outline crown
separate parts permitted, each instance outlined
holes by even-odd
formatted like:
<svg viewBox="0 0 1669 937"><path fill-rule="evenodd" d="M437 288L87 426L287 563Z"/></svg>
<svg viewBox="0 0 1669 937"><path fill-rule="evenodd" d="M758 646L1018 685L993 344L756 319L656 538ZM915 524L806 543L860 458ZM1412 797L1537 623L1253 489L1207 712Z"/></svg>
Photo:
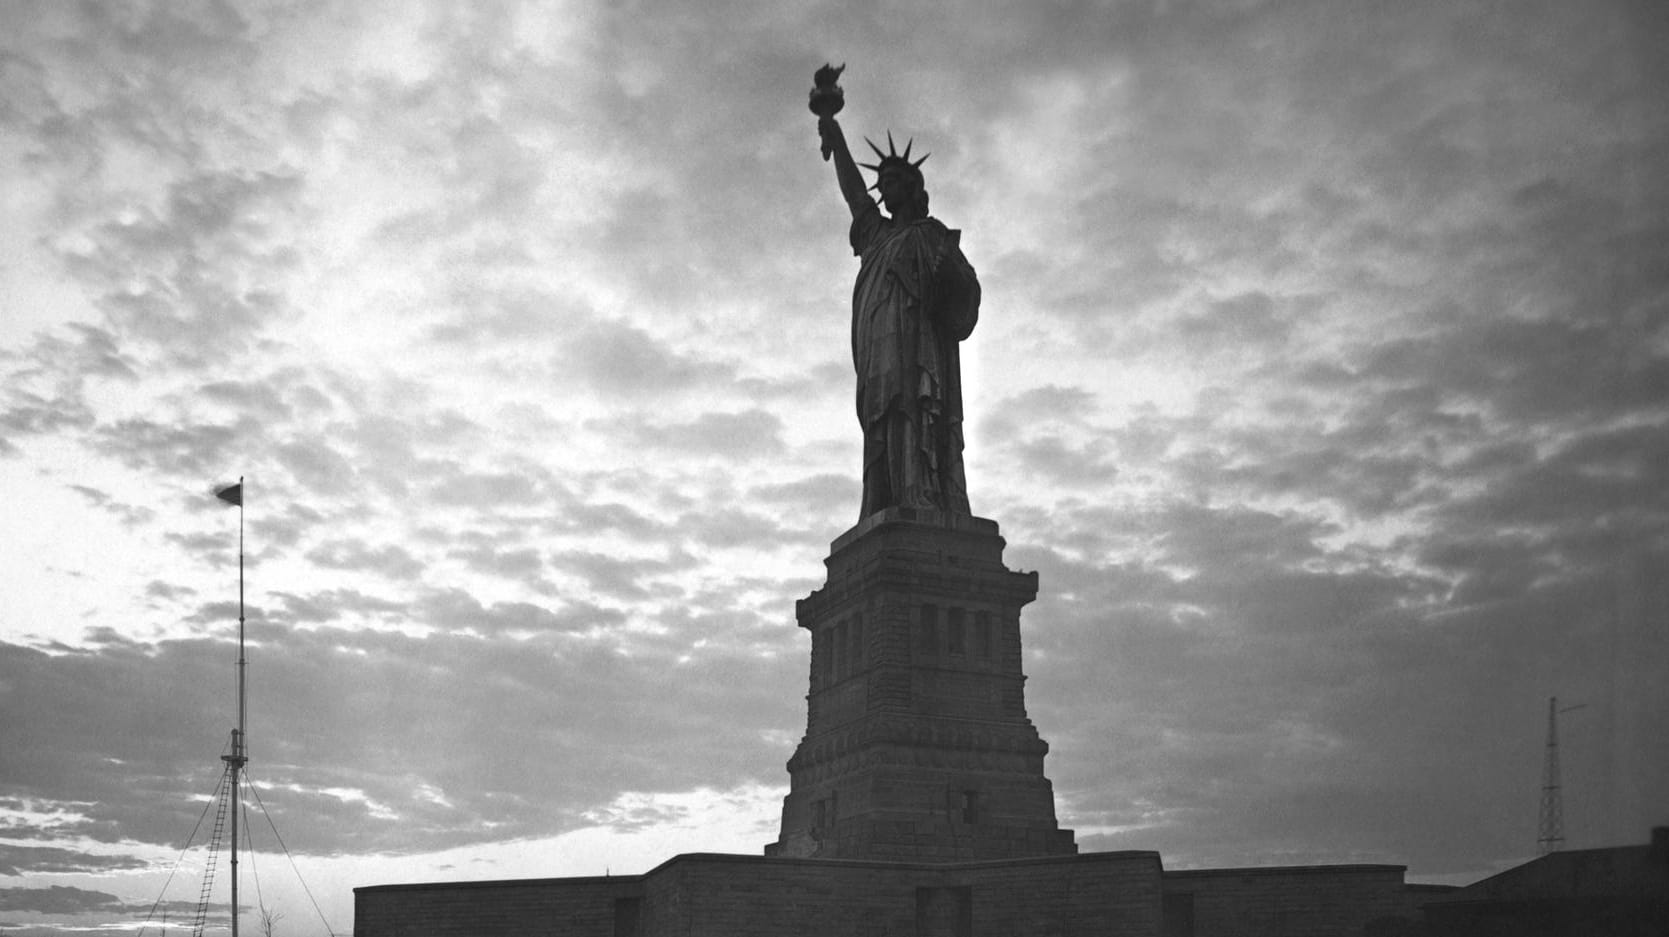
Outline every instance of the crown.
<svg viewBox="0 0 1669 937"><path fill-rule="evenodd" d="M898 154L890 129L887 134L889 153L883 153L874 142L865 137L865 141L876 154L880 161L876 164L862 163L860 165L875 172L878 178L875 184L869 187L872 191L879 186L879 175L888 170L897 170L906 172L912 175L918 183L922 182L923 176L919 168L931 154L926 154L912 163L909 158L914 138L907 141L906 148L903 154Z"/></svg>

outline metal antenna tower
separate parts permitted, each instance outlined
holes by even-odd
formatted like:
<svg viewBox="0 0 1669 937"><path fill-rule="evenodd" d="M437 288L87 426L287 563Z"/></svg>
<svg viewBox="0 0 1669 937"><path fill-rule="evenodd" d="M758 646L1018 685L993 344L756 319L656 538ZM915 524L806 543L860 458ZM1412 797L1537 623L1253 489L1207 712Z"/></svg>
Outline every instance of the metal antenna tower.
<svg viewBox="0 0 1669 937"><path fill-rule="evenodd" d="M1539 856L1562 850L1564 841L1562 808L1561 775L1558 747L1557 719L1559 714L1583 708L1587 704L1576 704L1559 709L1556 696L1549 698L1546 747L1540 808L1539 832L1537 842Z"/></svg>

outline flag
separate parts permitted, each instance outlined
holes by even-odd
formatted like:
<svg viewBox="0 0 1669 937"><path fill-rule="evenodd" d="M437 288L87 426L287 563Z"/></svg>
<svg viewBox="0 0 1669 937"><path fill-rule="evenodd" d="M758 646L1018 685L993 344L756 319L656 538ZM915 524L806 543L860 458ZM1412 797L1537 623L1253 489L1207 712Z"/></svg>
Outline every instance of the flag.
<svg viewBox="0 0 1669 937"><path fill-rule="evenodd" d="M229 504L242 507L243 502L243 486L241 482L215 490L216 497Z"/></svg>

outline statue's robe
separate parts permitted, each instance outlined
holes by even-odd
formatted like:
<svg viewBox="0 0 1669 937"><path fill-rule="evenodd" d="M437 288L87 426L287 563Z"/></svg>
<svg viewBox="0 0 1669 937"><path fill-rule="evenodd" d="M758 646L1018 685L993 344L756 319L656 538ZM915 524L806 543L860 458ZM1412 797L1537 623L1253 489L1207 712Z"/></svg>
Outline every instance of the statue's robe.
<svg viewBox="0 0 1669 937"><path fill-rule="evenodd" d="M959 248L960 233L931 218L910 222L895 222L872 207L854 217L850 241L861 262L853 297L852 344L857 377L856 411L864 433L863 499L860 519L889 506L924 508L965 515L970 513L962 462L962 404L958 343L969 336L977 321L980 291L976 275Z"/></svg>

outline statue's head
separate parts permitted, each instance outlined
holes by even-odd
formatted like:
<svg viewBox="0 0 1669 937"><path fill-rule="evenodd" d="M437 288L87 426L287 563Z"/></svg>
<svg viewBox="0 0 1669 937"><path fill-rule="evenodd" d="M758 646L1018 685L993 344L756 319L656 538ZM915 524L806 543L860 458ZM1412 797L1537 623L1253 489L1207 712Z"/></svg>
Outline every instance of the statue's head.
<svg viewBox="0 0 1669 937"><path fill-rule="evenodd" d="M908 141L903 154L898 154L889 130L888 136L889 152L884 155L872 141L865 140L880 158L877 164L860 164L877 173L877 181L870 189L878 191L888 212L894 216L926 217L928 213L928 196L920 167L930 153L912 162L909 158L913 141Z"/></svg>

